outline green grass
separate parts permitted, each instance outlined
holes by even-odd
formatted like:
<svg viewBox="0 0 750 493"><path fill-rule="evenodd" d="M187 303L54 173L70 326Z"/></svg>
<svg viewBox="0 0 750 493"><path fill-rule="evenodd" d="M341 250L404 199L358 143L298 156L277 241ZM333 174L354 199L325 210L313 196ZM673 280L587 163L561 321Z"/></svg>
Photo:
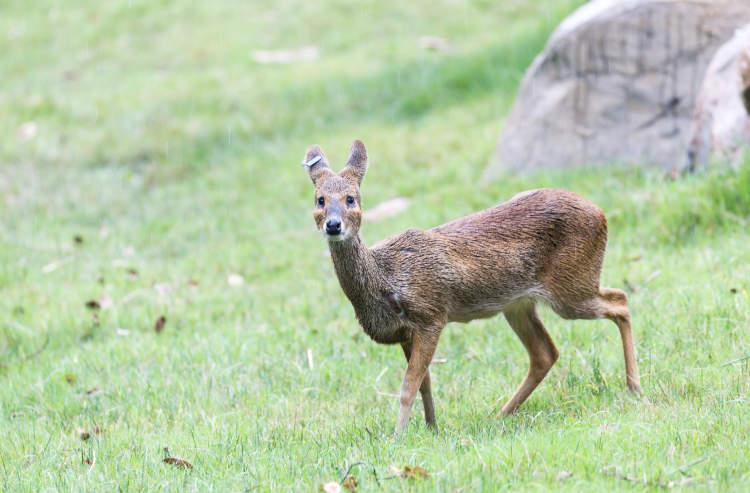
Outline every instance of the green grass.
<svg viewBox="0 0 750 493"><path fill-rule="evenodd" d="M690 491L743 491L750 480L750 342L750 166L670 181L655 171L617 167L504 178L488 186L477 186L524 70L556 24L580 2L309 2L66 2L10 0L0 6L0 320L0 491L314 491L353 464L362 491L657 490L689 480ZM372 160L363 189L365 208L399 195L412 199L412 208L393 219L363 225L368 244L409 227L427 227L495 204L528 187L559 186L575 190L602 205L611 222L603 285L628 288L646 403L624 391L624 368L617 328L607 321L562 321L547 310L541 314L562 355L557 365L517 415L499 420L493 414L526 374L525 350L501 318L447 327L432 371L440 434L434 435L423 426L420 402L404 436L393 440L398 390L405 365L399 348L374 345L358 328L353 311L341 292L311 216L313 190L299 162L307 145L318 141L340 165L353 138L365 140ZM251 51L307 45L320 46L320 60L280 66L255 64ZM420 35L444 35L455 45L451 55L424 51L417 42ZM419 465L431 472L426 480L391 478L390 466ZM163 447L195 464L189 472L162 463ZM114 301L96 320L85 302L107 296ZM38 125L34 139L21 140L17 129L27 121ZM231 273L245 277L242 287L227 284ZM168 319L162 334L153 330L161 315ZM82 442L79 427L93 434Z"/></svg>

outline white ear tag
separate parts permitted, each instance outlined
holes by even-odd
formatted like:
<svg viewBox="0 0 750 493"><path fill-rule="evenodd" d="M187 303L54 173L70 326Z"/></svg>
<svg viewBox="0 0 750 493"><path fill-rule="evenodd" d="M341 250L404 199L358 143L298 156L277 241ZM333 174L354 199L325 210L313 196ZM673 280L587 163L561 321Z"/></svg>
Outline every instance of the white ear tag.
<svg viewBox="0 0 750 493"><path fill-rule="evenodd" d="M304 161L303 160L302 165L308 168L310 168L317 163L322 159L322 155L318 155L308 161Z"/></svg>

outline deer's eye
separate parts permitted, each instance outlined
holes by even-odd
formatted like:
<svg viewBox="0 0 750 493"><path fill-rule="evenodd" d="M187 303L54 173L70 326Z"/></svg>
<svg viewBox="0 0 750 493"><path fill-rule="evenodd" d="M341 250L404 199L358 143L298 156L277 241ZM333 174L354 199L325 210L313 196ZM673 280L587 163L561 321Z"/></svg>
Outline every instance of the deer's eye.
<svg viewBox="0 0 750 493"><path fill-rule="evenodd" d="M347 196L346 198L346 202L348 206L354 205L355 201L355 199L351 196Z"/></svg>
<svg viewBox="0 0 750 493"><path fill-rule="evenodd" d="M319 196L321 197L318 197L317 202L318 206L323 207L325 204L325 200L323 196Z"/></svg>

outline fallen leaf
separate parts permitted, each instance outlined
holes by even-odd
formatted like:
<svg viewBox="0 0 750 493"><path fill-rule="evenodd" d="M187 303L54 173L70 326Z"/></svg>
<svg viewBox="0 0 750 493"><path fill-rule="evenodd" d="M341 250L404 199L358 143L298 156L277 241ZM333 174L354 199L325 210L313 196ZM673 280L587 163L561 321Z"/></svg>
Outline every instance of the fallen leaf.
<svg viewBox="0 0 750 493"><path fill-rule="evenodd" d="M419 466L404 465L403 468L399 468L396 466L391 466L390 469L391 473L395 476L403 478L416 479L424 478L429 476L428 471L423 468Z"/></svg>
<svg viewBox="0 0 750 493"><path fill-rule="evenodd" d="M17 133L20 140L24 141L28 141L32 139L37 135L38 131L38 125L34 122L26 122L20 126Z"/></svg>
<svg viewBox="0 0 750 493"><path fill-rule="evenodd" d="M344 480L342 484L343 488L351 492L355 492L357 491L358 483L356 477L352 475L348 475Z"/></svg>
<svg viewBox="0 0 750 493"><path fill-rule="evenodd" d="M307 356L308 367L311 371L312 370L314 369L314 365L313 354L312 349L308 348L306 352Z"/></svg>
<svg viewBox="0 0 750 493"><path fill-rule="evenodd" d="M320 55L319 49L314 46L304 46L294 49L270 50L258 50L253 52L252 56L255 62L263 64L286 64L298 61L309 61L316 60Z"/></svg>
<svg viewBox="0 0 750 493"><path fill-rule="evenodd" d="M563 470L564 471L561 471L557 474L556 479L558 481L563 481L569 478L573 475L571 472Z"/></svg>
<svg viewBox="0 0 750 493"><path fill-rule="evenodd" d="M164 463L175 466L175 467L183 469L192 469L193 465L186 460L178 457L165 457L163 460Z"/></svg>
<svg viewBox="0 0 750 493"><path fill-rule="evenodd" d="M100 298L99 303L100 309L105 310L111 308L114 304L113 300L109 295L105 295Z"/></svg>
<svg viewBox="0 0 750 493"><path fill-rule="evenodd" d="M159 296L168 296L172 291L170 284L166 283L156 283L153 287Z"/></svg>
<svg viewBox="0 0 750 493"><path fill-rule="evenodd" d="M66 257L49 263L42 267L42 272L45 274L49 274L55 271L64 265L72 261L74 257Z"/></svg>
<svg viewBox="0 0 750 493"><path fill-rule="evenodd" d="M244 279L241 275L237 274L230 274L227 279L227 283L231 286L234 287L238 287L243 285L245 281Z"/></svg>
<svg viewBox="0 0 750 493"><path fill-rule="evenodd" d="M453 49L452 46L448 40L444 38L436 36L422 36L419 40L420 46L424 49L435 51L443 53L448 53L454 50Z"/></svg>
<svg viewBox="0 0 750 493"><path fill-rule="evenodd" d="M320 490L325 493L340 493L341 491L341 485L337 482L335 481L331 481L321 485Z"/></svg>
<svg viewBox="0 0 750 493"><path fill-rule="evenodd" d="M95 300L90 300L85 303L86 308L87 308L91 310L100 310L101 308L99 301Z"/></svg>
<svg viewBox="0 0 750 493"><path fill-rule="evenodd" d="M162 332L164 329L166 322L166 317L163 315L156 320L154 327L154 330L158 333Z"/></svg>
<svg viewBox="0 0 750 493"><path fill-rule="evenodd" d="M419 466L415 466L405 465L403 469L404 476L408 478L421 478L428 477L429 475L428 471L423 468Z"/></svg>
<svg viewBox="0 0 750 493"><path fill-rule="evenodd" d="M93 387L85 392L86 395L90 397L94 397L100 394L101 394L101 390L97 387Z"/></svg>
<svg viewBox="0 0 750 493"><path fill-rule="evenodd" d="M410 203L408 199L399 197L381 203L363 213L363 219L370 221L377 221L398 215L404 211L409 207Z"/></svg>

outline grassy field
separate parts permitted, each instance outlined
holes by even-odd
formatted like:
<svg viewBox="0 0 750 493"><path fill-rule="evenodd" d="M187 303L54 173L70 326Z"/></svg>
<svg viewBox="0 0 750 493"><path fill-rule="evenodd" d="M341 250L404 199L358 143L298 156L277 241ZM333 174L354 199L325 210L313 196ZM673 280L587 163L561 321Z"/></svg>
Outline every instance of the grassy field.
<svg viewBox="0 0 750 493"><path fill-rule="evenodd" d="M750 476L750 166L670 181L657 172L617 167L502 179L490 185L476 185L497 140L523 71L555 25L581 1L343 2L34 1L6 0L0 6L0 374L0 491L317 491L324 482L340 480L351 464L361 491L635 490L746 491ZM526 188L552 185L573 189L601 205L608 214L611 232L602 285L628 289L646 402L627 395L619 336L612 322L562 321L546 309L542 315L562 357L518 414L502 420L493 415L525 375L528 357L502 318L446 328L432 369L440 434L425 429L419 401L405 435L392 438L404 365L400 348L374 345L360 330L312 220L313 188L299 163L307 145L317 141L340 166L354 137L367 143L372 161L363 188L365 208L395 197L407 197L413 206L395 218L363 225L368 244L411 227L428 227L499 202ZM318 46L320 59L273 66L255 62L253 51L306 46ZM426 51L418 43L422 35L445 36L454 46L450 53ZM395 478L391 466L418 465L430 473L425 479ZM195 466L189 471L162 462L165 449Z"/></svg>

